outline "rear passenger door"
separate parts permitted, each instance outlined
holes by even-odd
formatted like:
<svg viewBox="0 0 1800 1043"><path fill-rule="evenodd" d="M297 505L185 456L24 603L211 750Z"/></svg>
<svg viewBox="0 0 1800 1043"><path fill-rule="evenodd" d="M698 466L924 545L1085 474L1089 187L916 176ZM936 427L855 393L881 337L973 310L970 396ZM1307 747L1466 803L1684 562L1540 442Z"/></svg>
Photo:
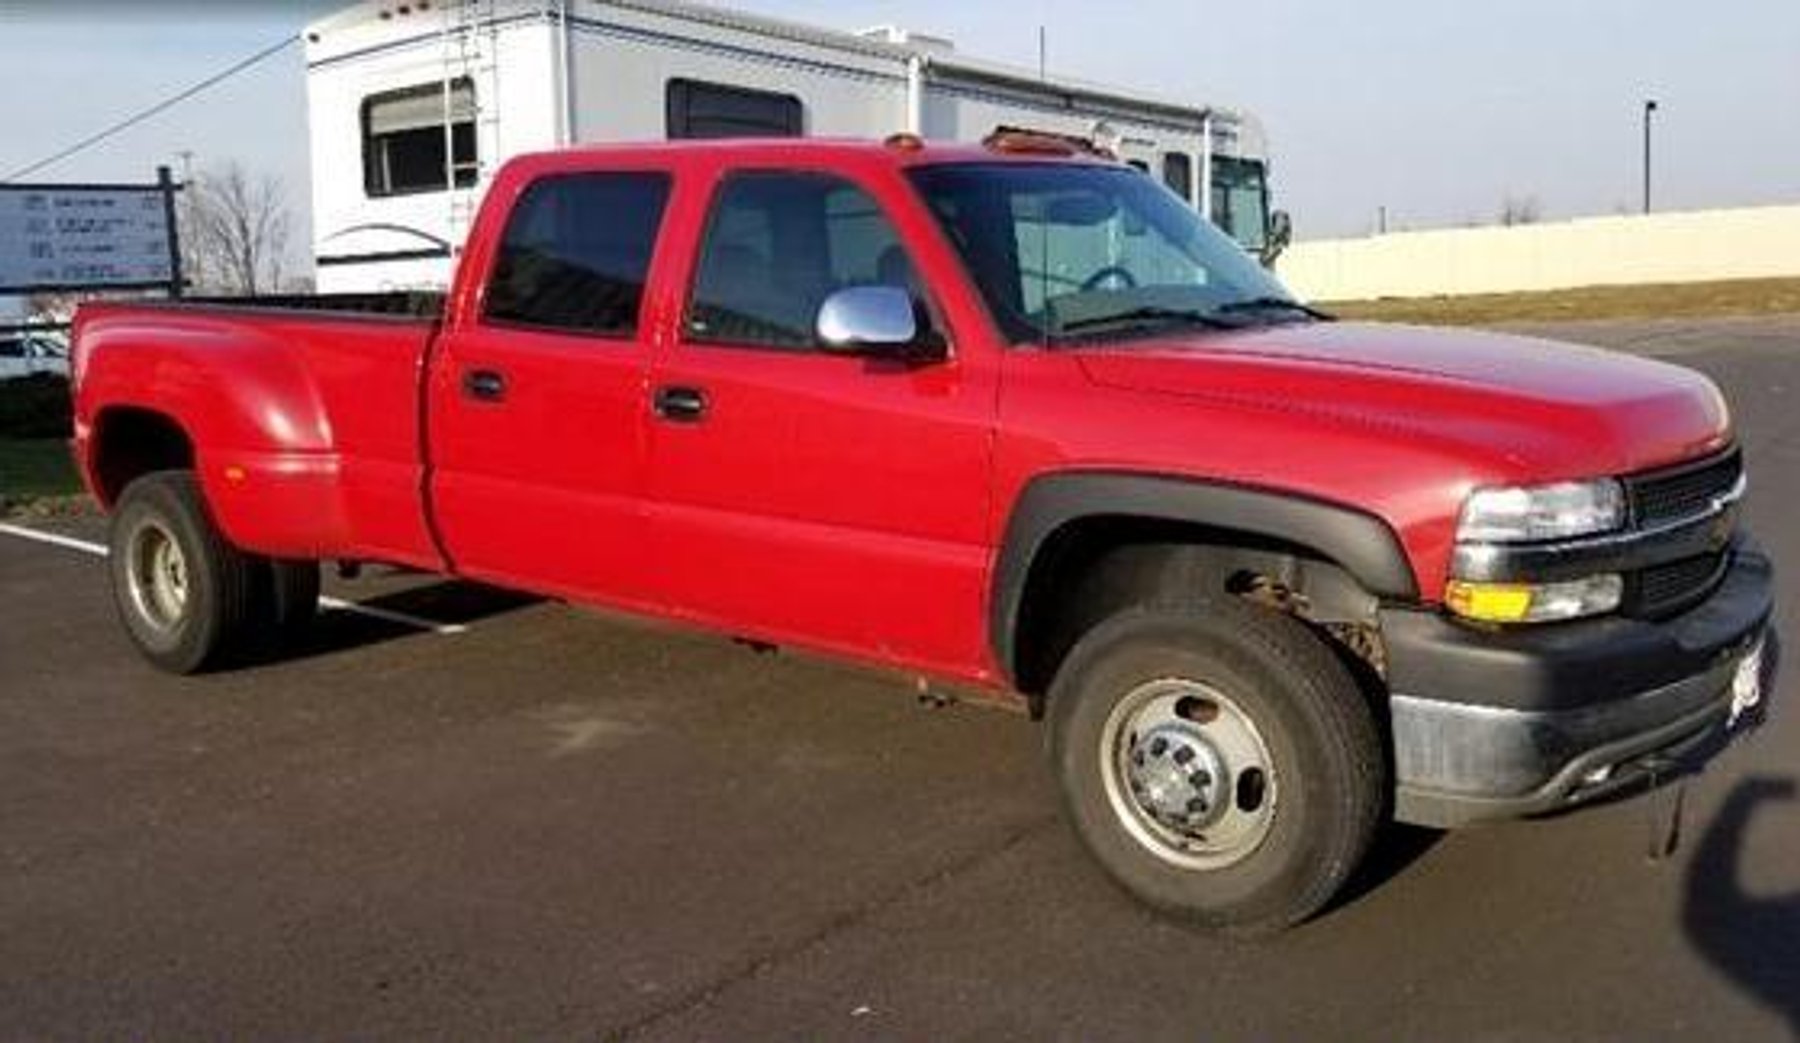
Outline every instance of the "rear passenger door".
<svg viewBox="0 0 1800 1043"><path fill-rule="evenodd" d="M645 433L644 387L650 335L644 294L672 186L669 174L655 171L598 171L544 176L526 187L513 207L489 267L479 315L443 336L434 365L428 428L433 452L433 506L441 538L461 574L603 601L636 604L643 597L647 564L641 545L640 503Z"/></svg>
<svg viewBox="0 0 1800 1043"><path fill-rule="evenodd" d="M669 608L745 634L870 654L894 662L959 671L978 660L994 368L987 358L964 356L927 295L893 212L911 201L897 181L864 183L819 173L752 169L724 174L711 192L678 329L652 371L653 422L648 476L649 544ZM834 289L872 283L911 288L921 315L948 343L948 360L917 365L821 352L813 332L818 307ZM920 209L909 220L929 221Z"/></svg>

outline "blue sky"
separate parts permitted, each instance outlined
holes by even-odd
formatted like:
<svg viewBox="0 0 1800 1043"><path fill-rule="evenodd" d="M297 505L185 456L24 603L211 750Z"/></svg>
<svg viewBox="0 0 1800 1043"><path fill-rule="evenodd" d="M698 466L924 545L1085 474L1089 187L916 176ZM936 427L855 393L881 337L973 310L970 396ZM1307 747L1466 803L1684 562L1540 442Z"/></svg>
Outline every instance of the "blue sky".
<svg viewBox="0 0 1800 1043"><path fill-rule="evenodd" d="M1612 212L1639 202L1641 99L1657 96L1658 204L1667 209L1800 201L1800 0L1719 0L1703 5L1662 0L1363 0L1239 0L1235 3L1153 0L1124 4L1046 0L985 4L939 0L734 0L734 6L846 29L891 22L950 37L966 52L1033 66L1038 23L1046 25L1054 71L1251 109L1265 120L1275 157L1277 191L1303 238L1366 233L1383 205L1394 228L1490 221L1507 196L1536 198L1546 217ZM184 3L0 0L0 172L26 164L283 36L341 5L335 0L188 0ZM102 146L39 174L41 180L139 179L186 148L200 164L228 157L281 174L303 206L307 174L302 67L296 49Z"/></svg>

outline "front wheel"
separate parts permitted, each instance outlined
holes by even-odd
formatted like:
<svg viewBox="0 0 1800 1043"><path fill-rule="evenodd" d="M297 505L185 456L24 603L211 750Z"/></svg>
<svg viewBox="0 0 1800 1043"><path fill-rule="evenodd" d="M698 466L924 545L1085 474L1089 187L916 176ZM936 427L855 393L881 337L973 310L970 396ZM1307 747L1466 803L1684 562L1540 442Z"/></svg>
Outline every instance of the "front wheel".
<svg viewBox="0 0 1800 1043"><path fill-rule="evenodd" d="M1084 844L1119 884L1150 905L1202 925L1249 933L1279 930L1313 914L1330 900L1362 858L1379 826L1386 783L1385 764L1371 711L1353 678L1323 641L1296 620L1232 599L1129 609L1097 625L1070 651L1049 695L1050 757L1070 816Z"/></svg>

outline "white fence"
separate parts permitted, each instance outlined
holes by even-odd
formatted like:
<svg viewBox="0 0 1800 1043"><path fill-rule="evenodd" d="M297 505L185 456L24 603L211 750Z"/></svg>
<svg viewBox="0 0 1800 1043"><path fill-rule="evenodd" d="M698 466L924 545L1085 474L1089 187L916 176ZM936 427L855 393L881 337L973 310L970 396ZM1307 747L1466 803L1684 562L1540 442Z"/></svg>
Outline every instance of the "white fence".
<svg viewBox="0 0 1800 1043"><path fill-rule="evenodd" d="M1281 258L1277 268L1284 282L1302 298L1326 301L1532 291L1583 286L1694 282L1734 279L1800 276L1800 205L1603 217L1509 227L1466 228L1386 234L1367 238L1295 243Z"/></svg>

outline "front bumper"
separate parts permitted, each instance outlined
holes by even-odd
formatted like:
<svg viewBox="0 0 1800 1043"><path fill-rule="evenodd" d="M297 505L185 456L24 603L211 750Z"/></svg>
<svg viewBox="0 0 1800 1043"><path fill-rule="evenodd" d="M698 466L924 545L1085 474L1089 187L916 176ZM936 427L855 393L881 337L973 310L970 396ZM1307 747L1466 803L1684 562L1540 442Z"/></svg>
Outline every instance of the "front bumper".
<svg viewBox="0 0 1800 1043"><path fill-rule="evenodd" d="M1396 778L1396 818L1439 828L1547 813L1630 792L1699 769L1757 717L1733 721L1733 682L1741 662L1761 646L1772 607L1773 576L1768 558L1745 538L1733 546L1731 566L1717 589L1704 601L1676 618L1655 622L1616 618L1488 631L1455 622L1438 613L1414 609L1384 609ZM1773 655L1762 655L1763 672L1770 672Z"/></svg>

